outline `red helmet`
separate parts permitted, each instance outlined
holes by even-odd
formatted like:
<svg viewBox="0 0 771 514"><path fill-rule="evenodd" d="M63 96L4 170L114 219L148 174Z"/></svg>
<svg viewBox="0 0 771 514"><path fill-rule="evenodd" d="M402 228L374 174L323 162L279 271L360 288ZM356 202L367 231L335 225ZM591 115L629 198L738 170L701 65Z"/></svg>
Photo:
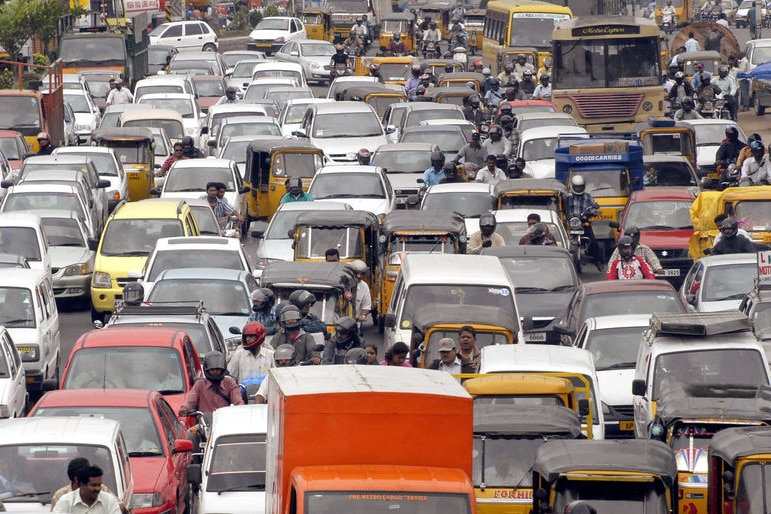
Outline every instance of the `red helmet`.
<svg viewBox="0 0 771 514"><path fill-rule="evenodd" d="M260 345L264 342L266 334L266 328L262 323L256 322L249 322L242 328L242 346L247 349ZM254 335L258 338L253 342L247 345L246 339L246 335Z"/></svg>

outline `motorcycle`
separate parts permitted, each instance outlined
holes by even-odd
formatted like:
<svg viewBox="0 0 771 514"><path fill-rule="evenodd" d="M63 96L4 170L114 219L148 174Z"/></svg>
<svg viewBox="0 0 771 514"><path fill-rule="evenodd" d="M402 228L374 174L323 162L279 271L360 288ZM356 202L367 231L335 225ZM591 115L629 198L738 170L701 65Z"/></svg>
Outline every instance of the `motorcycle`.
<svg viewBox="0 0 771 514"><path fill-rule="evenodd" d="M230 216L224 225L223 229L223 233L225 237L234 238L241 238L241 223L237 216Z"/></svg>
<svg viewBox="0 0 771 514"><path fill-rule="evenodd" d="M697 112L704 118L715 118L715 111L716 97L713 95L706 95L700 97L698 103L696 107Z"/></svg>
<svg viewBox="0 0 771 514"><path fill-rule="evenodd" d="M350 67L346 64L342 63L335 63L333 68L329 71L332 79L333 80L338 77L349 76L351 75Z"/></svg>
<svg viewBox="0 0 771 514"><path fill-rule="evenodd" d="M676 23L675 17L671 14L667 13L662 16L662 31L666 34L672 34L674 27Z"/></svg>
<svg viewBox="0 0 771 514"><path fill-rule="evenodd" d="M438 47L437 42L431 40L424 42L423 49L423 54L424 58L429 59L434 59L438 57Z"/></svg>
<svg viewBox="0 0 771 514"><path fill-rule="evenodd" d="M187 416L196 418L197 424L193 426L188 430L190 438L193 442L193 446L194 450L192 454L193 462L199 464L202 462L206 445L209 437L211 420L212 413L206 413L199 411L192 411L187 414Z"/></svg>
<svg viewBox="0 0 771 514"><path fill-rule="evenodd" d="M450 39L450 48L454 49L458 47L463 47L465 50L466 46L466 39L465 35L461 32L452 32Z"/></svg>
<svg viewBox="0 0 771 514"><path fill-rule="evenodd" d="M731 111L729 107L730 102L723 92L722 94L717 95L715 99L714 115L712 116L716 119L720 119L731 120Z"/></svg>
<svg viewBox="0 0 771 514"><path fill-rule="evenodd" d="M462 64L465 71L467 66L468 60L466 47L459 46L457 47L453 47L452 50L451 59Z"/></svg>
<svg viewBox="0 0 771 514"><path fill-rule="evenodd" d="M735 163L728 164L728 168L725 172L721 173L721 180L719 188L721 190L731 187L736 187L746 184L741 184L741 168L737 167ZM748 185L752 185L751 181Z"/></svg>
<svg viewBox="0 0 771 514"><path fill-rule="evenodd" d="M568 223L569 233L570 249L573 256L574 263L577 273L581 272L582 261L589 249L590 239L587 235L591 226L591 217L598 215L597 209L590 208L579 215L570 217Z"/></svg>

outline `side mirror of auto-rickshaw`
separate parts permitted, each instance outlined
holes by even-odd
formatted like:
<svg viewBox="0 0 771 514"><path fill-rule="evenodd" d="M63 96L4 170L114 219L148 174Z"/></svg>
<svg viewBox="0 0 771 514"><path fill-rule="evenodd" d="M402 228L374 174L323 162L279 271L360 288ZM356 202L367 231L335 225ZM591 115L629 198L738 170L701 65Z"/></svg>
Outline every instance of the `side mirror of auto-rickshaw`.
<svg viewBox="0 0 771 514"><path fill-rule="evenodd" d="M97 188L101 189L102 188L106 188L110 186L111 185L110 181L104 179L100 179L97 183Z"/></svg>
<svg viewBox="0 0 771 514"><path fill-rule="evenodd" d="M201 129L201 135L208 134L209 130L208 131L208 126L202 126Z"/></svg>
<svg viewBox="0 0 771 514"><path fill-rule="evenodd" d="M610 227L617 230L620 230L620 223L616 221L610 221L609 224Z"/></svg>
<svg viewBox="0 0 771 514"><path fill-rule="evenodd" d="M384 317L384 326L388 328L394 328L396 325L396 318L394 314L392 313L387 313Z"/></svg>
<svg viewBox="0 0 771 514"><path fill-rule="evenodd" d="M217 144L217 143L216 139L212 138L211 138L207 140L207 146L211 148L216 148Z"/></svg>
<svg viewBox="0 0 771 514"><path fill-rule="evenodd" d="M294 229L289 229L287 233L290 239L294 240L295 233Z"/></svg>
<svg viewBox="0 0 771 514"><path fill-rule="evenodd" d="M583 398L585 399L579 399L578 402L578 412L581 416L585 416L589 414L589 406L588 399Z"/></svg>
<svg viewBox="0 0 771 514"><path fill-rule="evenodd" d="M250 188L251 187L243 185L239 190L239 194L246 194L250 192Z"/></svg>
<svg viewBox="0 0 771 514"><path fill-rule="evenodd" d="M97 251L98 247L99 241L98 239L89 238L87 242L88 246L89 249L93 251Z"/></svg>
<svg viewBox="0 0 771 514"><path fill-rule="evenodd" d="M632 392L633 396L644 396L646 392L646 385L645 380L641 379L634 379L632 383Z"/></svg>
<svg viewBox="0 0 771 514"><path fill-rule="evenodd" d="M699 182L699 185L701 189L709 189L712 185L712 181L713 180L708 177L702 177Z"/></svg>
<svg viewBox="0 0 771 514"><path fill-rule="evenodd" d="M150 190L150 195L157 196L155 195L160 196L161 192L161 190L157 188L154 188Z"/></svg>

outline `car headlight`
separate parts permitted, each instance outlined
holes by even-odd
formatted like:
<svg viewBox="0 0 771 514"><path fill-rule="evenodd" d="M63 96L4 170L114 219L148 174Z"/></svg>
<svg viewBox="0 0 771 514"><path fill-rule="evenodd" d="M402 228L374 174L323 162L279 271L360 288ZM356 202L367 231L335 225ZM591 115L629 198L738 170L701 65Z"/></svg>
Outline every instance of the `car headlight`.
<svg viewBox="0 0 771 514"><path fill-rule="evenodd" d="M185 130L185 134L189 136L198 136L198 130L195 128L186 128Z"/></svg>
<svg viewBox="0 0 771 514"><path fill-rule="evenodd" d="M64 276L68 276L85 275L91 273L90 267L88 263L80 263L78 264L70 265L65 268L63 274Z"/></svg>
<svg viewBox="0 0 771 514"><path fill-rule="evenodd" d="M228 348L228 350L232 352L237 350L242 341L241 336L237 336L239 337L235 337L227 338L225 341Z"/></svg>
<svg viewBox="0 0 771 514"><path fill-rule="evenodd" d="M11 415L9 406L7 405L0 404L0 419L10 418L10 414Z"/></svg>
<svg viewBox="0 0 771 514"><path fill-rule="evenodd" d="M610 416L611 414L611 410L609 406L605 403L603 402L601 403L602 411L604 416Z"/></svg>
<svg viewBox="0 0 771 514"><path fill-rule="evenodd" d="M319 64L315 62L309 61L308 61L307 64L312 69L320 69L323 67Z"/></svg>
<svg viewBox="0 0 771 514"><path fill-rule="evenodd" d="M274 40L275 43L284 43L286 41L285 37L279 37Z"/></svg>
<svg viewBox="0 0 771 514"><path fill-rule="evenodd" d="M141 508L157 507L162 505L163 501L160 493L141 493L139 494L135 493L132 497L132 506L134 509Z"/></svg>
<svg viewBox="0 0 771 514"><path fill-rule="evenodd" d="M36 344L23 344L21 345L17 345L17 349L22 361L25 362L34 362L39 360L39 346Z"/></svg>
<svg viewBox="0 0 771 514"><path fill-rule="evenodd" d="M92 130L92 127L90 125L86 125L76 124L75 126L75 130L78 131L88 131Z"/></svg>
<svg viewBox="0 0 771 514"><path fill-rule="evenodd" d="M112 284L111 277L109 273L99 272L94 272L93 277L92 284L94 288L111 288Z"/></svg>

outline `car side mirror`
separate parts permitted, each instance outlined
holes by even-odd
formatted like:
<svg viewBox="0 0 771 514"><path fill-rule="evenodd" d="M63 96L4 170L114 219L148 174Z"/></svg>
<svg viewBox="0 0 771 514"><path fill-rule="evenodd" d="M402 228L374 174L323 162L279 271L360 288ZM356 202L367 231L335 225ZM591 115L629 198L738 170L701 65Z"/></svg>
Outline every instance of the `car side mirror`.
<svg viewBox="0 0 771 514"><path fill-rule="evenodd" d="M295 57L299 57L299 52L295 50L289 52L289 55Z"/></svg>
<svg viewBox="0 0 771 514"><path fill-rule="evenodd" d="M293 131L292 132L292 136L298 137L301 138L307 138L307 134L305 130L303 129L298 129Z"/></svg>
<svg viewBox="0 0 771 514"><path fill-rule="evenodd" d="M150 195L153 196L160 196L161 194L161 190L157 188L152 188L150 191Z"/></svg>
<svg viewBox="0 0 771 514"><path fill-rule="evenodd" d="M13 186L14 185L14 181L12 180L3 180L1 181L0 182L0 187L4 188L8 188Z"/></svg>
<svg viewBox="0 0 771 514"><path fill-rule="evenodd" d="M242 186L239 190L239 194L245 194L249 192L250 190L251 189L247 186Z"/></svg>
<svg viewBox="0 0 771 514"><path fill-rule="evenodd" d="M191 464L187 467L186 474L186 478L188 483L194 485L199 485L202 480L202 469L200 464Z"/></svg>
<svg viewBox="0 0 771 514"><path fill-rule="evenodd" d="M694 294L686 294L685 298L687 303L693 306L696 306L697 300L696 295Z"/></svg>
<svg viewBox="0 0 771 514"><path fill-rule="evenodd" d="M97 185L96 187L100 189L110 187L111 184L110 181L104 179L100 179L99 181L98 179Z"/></svg>
<svg viewBox="0 0 771 514"><path fill-rule="evenodd" d="M609 224L610 227L614 229L619 230L620 228L621 227L619 222L615 221L610 221Z"/></svg>
<svg viewBox="0 0 771 514"><path fill-rule="evenodd" d="M385 130L385 133L388 134L394 134L396 131L397 130L395 126L391 125L388 125Z"/></svg>
<svg viewBox="0 0 771 514"><path fill-rule="evenodd" d="M583 398L585 399L579 399L578 402L578 412L581 416L585 416L589 414L589 403L588 399Z"/></svg>
<svg viewBox="0 0 771 514"><path fill-rule="evenodd" d="M293 229L289 229L287 233L290 239L294 239L295 234Z"/></svg>
<svg viewBox="0 0 771 514"><path fill-rule="evenodd" d="M53 391L57 390L59 387L58 381L55 379L47 379L45 380L44 380L41 386L44 392Z"/></svg>
<svg viewBox="0 0 771 514"><path fill-rule="evenodd" d="M395 328L396 324L396 319L394 314L392 313L387 313L384 317L384 326L388 328Z"/></svg>
<svg viewBox="0 0 771 514"><path fill-rule="evenodd" d="M208 131L208 126L204 125L206 126L202 126L201 131L201 135L208 134L209 130Z"/></svg>
<svg viewBox="0 0 771 514"><path fill-rule="evenodd" d="M173 446L172 453L176 453L193 452L193 442L188 439L176 439Z"/></svg>
<svg viewBox="0 0 771 514"><path fill-rule="evenodd" d="M216 148L217 144L217 143L216 139L212 138L211 138L207 140L207 146L211 148Z"/></svg>
<svg viewBox="0 0 771 514"><path fill-rule="evenodd" d="M644 396L646 392L646 384L645 380L639 379L634 379L632 383L632 394L635 396Z"/></svg>
<svg viewBox="0 0 771 514"><path fill-rule="evenodd" d="M523 316L522 319L522 326L523 330L528 331L533 330L534 328L534 324L533 317L531 316Z"/></svg>
<svg viewBox="0 0 771 514"><path fill-rule="evenodd" d="M425 182L423 178L417 178L416 181L419 184L424 184Z"/></svg>
<svg viewBox="0 0 771 514"><path fill-rule="evenodd" d="M229 333L236 335L241 335L241 333L242 333L240 328L236 326L232 326L228 328Z"/></svg>
<svg viewBox="0 0 771 514"><path fill-rule="evenodd" d="M88 242L88 248L93 251L97 251L98 247L99 241L96 239L89 238L87 244Z"/></svg>

